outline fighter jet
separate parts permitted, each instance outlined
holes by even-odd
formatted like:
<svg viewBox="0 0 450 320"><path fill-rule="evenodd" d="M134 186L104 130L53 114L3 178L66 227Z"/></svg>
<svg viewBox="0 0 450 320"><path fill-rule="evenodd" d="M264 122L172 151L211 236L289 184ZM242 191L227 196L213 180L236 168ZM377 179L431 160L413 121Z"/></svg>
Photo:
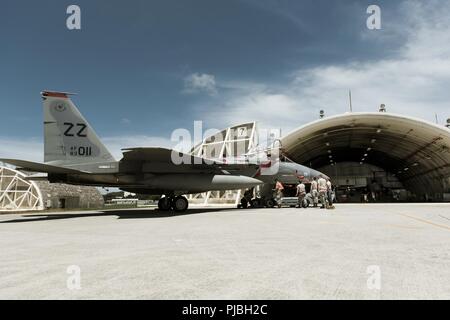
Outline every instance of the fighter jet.
<svg viewBox="0 0 450 320"><path fill-rule="evenodd" d="M185 211L188 207L188 201L184 195L214 190L227 190L251 188L267 182L275 177L301 174L320 175L321 173L294 163L282 165L282 169L270 176L261 176L262 163L258 161L247 161L240 163L227 163L219 160L196 156L161 147L140 147L123 149L123 158L117 162L72 101L68 92L42 91L41 96L43 100L44 118L44 163L40 163L15 159L0 159L0 161L14 165L21 170L46 174L41 176L50 182L103 187L117 187L122 190L141 194L164 195L158 203L159 210Z"/></svg>

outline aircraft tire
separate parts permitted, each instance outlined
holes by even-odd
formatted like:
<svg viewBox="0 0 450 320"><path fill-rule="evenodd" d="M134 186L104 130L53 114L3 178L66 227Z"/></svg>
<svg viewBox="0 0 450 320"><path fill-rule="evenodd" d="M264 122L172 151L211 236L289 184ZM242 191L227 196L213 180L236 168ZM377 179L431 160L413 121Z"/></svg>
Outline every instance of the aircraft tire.
<svg viewBox="0 0 450 320"><path fill-rule="evenodd" d="M261 207L261 200L259 198L255 198L251 200L251 207L253 208L257 208Z"/></svg>
<svg viewBox="0 0 450 320"><path fill-rule="evenodd" d="M273 199L270 199L266 200L266 204L265 202L266 207L271 208L273 208L276 204L274 200Z"/></svg>
<svg viewBox="0 0 450 320"><path fill-rule="evenodd" d="M166 211L170 210L171 206L171 202L169 198L167 197L162 197L158 202L158 209L162 211Z"/></svg>
<svg viewBox="0 0 450 320"><path fill-rule="evenodd" d="M175 198L173 202L173 207L174 211L178 212L182 212L187 210L188 208L188 200L183 196L179 196Z"/></svg>

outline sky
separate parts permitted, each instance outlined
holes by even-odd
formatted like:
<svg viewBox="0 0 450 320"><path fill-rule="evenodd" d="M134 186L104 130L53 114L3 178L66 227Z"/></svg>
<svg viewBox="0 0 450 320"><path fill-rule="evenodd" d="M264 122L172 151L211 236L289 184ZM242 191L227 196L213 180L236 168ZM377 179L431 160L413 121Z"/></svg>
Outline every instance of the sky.
<svg viewBox="0 0 450 320"><path fill-rule="evenodd" d="M319 111L324 109L326 116L348 112L348 90L352 91L353 111L376 111L383 102L389 112L412 116L443 124L450 115L450 1L442 0L375 1L337 0L293 1L275 0L166 0L162 1L74 0L43 0L37 1L7 0L0 3L0 157L43 161L42 106L39 92L45 89L74 92L73 101L118 160L121 156L121 148L137 146L174 146L170 135L175 129L184 128L192 131L196 120L202 121L204 129L220 129L246 121L257 121L261 128L281 128L284 134L318 117ZM81 30L69 30L66 25L67 7L74 4L81 8ZM368 5L377 4L381 10L381 30L369 30L366 25Z"/></svg>

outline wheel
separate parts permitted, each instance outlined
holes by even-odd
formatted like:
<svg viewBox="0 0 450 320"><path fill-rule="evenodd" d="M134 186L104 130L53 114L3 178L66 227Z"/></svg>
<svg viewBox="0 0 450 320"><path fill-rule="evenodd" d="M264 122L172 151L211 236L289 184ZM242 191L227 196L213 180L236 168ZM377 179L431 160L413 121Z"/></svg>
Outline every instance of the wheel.
<svg viewBox="0 0 450 320"><path fill-rule="evenodd" d="M256 199L252 199L251 202L251 206L252 208L256 208L260 207L260 203L259 199L255 198Z"/></svg>
<svg viewBox="0 0 450 320"><path fill-rule="evenodd" d="M181 196L179 196L175 198L173 202L173 207L175 211L180 212L186 211L188 207L188 201L185 197Z"/></svg>
<svg viewBox="0 0 450 320"><path fill-rule="evenodd" d="M162 197L158 202L158 209L163 211L167 211L170 210L171 206L171 202L169 198L167 197Z"/></svg>
<svg viewBox="0 0 450 320"><path fill-rule="evenodd" d="M241 199L241 204L242 208L246 209L248 206L248 201L244 198Z"/></svg>
<svg viewBox="0 0 450 320"><path fill-rule="evenodd" d="M266 200L266 204L265 202L266 207L271 208L272 208L275 206L275 202L274 199L270 199Z"/></svg>

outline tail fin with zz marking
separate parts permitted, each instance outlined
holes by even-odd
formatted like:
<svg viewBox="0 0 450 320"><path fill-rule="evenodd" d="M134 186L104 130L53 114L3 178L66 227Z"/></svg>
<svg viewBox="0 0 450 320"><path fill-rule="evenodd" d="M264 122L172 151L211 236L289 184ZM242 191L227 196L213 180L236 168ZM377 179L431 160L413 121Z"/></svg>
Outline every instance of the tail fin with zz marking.
<svg viewBox="0 0 450 320"><path fill-rule="evenodd" d="M43 101L44 113L44 162L59 165L71 165L102 162L115 161L112 155L102 143L93 129L85 119L70 99L71 94L62 92L45 91L41 93Z"/></svg>

